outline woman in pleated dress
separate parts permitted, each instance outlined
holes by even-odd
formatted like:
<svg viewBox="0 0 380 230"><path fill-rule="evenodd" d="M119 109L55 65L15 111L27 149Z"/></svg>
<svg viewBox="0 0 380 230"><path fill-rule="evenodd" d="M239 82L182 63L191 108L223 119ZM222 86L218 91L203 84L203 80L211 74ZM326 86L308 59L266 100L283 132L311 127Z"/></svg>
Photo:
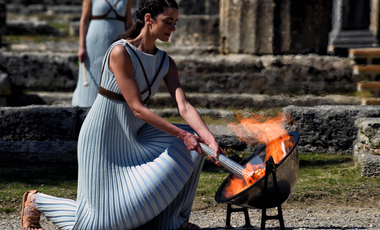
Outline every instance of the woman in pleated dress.
<svg viewBox="0 0 380 230"><path fill-rule="evenodd" d="M91 107L98 93L101 67L104 55L112 42L121 34L127 30L132 24L131 8L132 4L132 0L83 0L82 9L82 14L80 22L79 35L79 48L78 53L79 67L78 78L76 88L73 94L72 105L84 107ZM86 75L87 82L85 85L85 75Z"/></svg>
<svg viewBox="0 0 380 230"><path fill-rule="evenodd" d="M25 229L40 229L39 218L41 214L62 229L199 229L199 227L188 222L200 174L203 166L205 154L200 147L199 142L203 142L213 149L217 158L219 153L224 153L194 107L188 102L180 84L176 64L166 53L155 46L156 39L167 42L175 27L178 16L178 6L175 0L149 0L144 2L136 13L136 22L119 40L112 44L105 55L99 93L82 126L78 142L78 188L76 201L54 197L35 191L29 191L24 194L22 213L22 224ZM171 124L147 108L144 103L157 92L162 79L164 81L178 109L180 115L189 125ZM221 166L214 158L210 158L216 165Z"/></svg>

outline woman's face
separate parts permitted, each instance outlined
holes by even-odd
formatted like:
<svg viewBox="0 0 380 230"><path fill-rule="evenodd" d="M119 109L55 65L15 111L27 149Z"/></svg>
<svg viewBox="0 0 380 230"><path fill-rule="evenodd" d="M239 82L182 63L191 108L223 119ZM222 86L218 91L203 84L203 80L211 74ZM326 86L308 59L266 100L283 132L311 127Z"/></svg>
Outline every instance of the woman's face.
<svg viewBox="0 0 380 230"><path fill-rule="evenodd" d="M156 19L153 19L152 29L152 33L159 39L164 42L168 42L170 36L172 32L176 30L176 23L178 19L178 9L174 8L171 8L167 7L162 14L157 15Z"/></svg>

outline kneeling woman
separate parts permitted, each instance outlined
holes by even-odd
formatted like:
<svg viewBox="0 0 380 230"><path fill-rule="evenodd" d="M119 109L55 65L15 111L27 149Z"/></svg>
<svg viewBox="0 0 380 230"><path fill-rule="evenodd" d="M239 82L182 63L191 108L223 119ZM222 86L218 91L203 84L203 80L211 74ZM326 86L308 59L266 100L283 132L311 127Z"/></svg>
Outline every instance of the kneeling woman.
<svg viewBox="0 0 380 230"><path fill-rule="evenodd" d="M188 221L205 155L198 142L203 142L215 150L216 156L223 152L193 106L189 104L179 82L176 64L166 53L155 46L156 39L167 42L175 27L178 16L178 4L173 0L149 0L144 2L136 13L136 23L111 46L104 59L99 93L82 126L78 142L78 189L76 201L54 197L34 191L28 191L24 196L22 215L22 224L24 229L39 229L39 215L44 215L57 226L63 229L179 229L199 229ZM178 109L179 114L189 125L173 125L151 111L143 104L156 93L163 79ZM213 158L211 160L220 166Z"/></svg>

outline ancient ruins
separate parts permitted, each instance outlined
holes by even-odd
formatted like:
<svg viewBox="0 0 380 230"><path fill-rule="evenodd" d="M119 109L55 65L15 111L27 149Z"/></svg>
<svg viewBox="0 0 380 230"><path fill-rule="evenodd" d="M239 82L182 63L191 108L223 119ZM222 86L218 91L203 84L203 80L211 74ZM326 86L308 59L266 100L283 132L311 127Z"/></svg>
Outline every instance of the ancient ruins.
<svg viewBox="0 0 380 230"><path fill-rule="evenodd" d="M206 114L225 119L233 115L232 110L280 108L294 118L287 126L287 131L299 131L301 138L299 146L301 152L322 152L334 154L354 154L357 164L361 165L363 176L380 176L380 147L377 141L380 113L379 100L375 97L380 85L367 89L366 82L372 82L374 86L380 80L379 17L379 0L318 0L314 1L292 0L178 0L180 7L180 19L177 24L177 29L168 44L157 44L170 54L177 63L181 78L181 82L189 97L190 101ZM78 68L77 52L79 23L82 0L0 0L0 93L0 153L5 160L23 159L43 161L76 161L76 141L80 127L89 108L72 107L70 101L77 80ZM149 106L165 116L177 116L163 86L161 92L149 102ZM248 147L241 143L225 128L212 126L213 130L223 146L243 150ZM357 93L358 89L369 90L367 96ZM134 1L133 13L141 1ZM377 169L368 171L375 163Z"/></svg>

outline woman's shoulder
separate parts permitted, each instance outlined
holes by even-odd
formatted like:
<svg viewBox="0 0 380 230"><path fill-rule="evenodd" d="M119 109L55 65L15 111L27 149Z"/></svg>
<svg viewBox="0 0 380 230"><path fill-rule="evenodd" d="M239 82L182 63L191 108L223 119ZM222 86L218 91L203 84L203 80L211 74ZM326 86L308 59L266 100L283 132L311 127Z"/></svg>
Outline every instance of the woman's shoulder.
<svg viewBox="0 0 380 230"><path fill-rule="evenodd" d="M114 46L113 46L111 51L110 56L112 59L115 58L123 58L123 59L127 57L128 59L129 57L129 55L127 51L123 45L123 44L119 43L121 44L116 43L118 44L114 44Z"/></svg>

